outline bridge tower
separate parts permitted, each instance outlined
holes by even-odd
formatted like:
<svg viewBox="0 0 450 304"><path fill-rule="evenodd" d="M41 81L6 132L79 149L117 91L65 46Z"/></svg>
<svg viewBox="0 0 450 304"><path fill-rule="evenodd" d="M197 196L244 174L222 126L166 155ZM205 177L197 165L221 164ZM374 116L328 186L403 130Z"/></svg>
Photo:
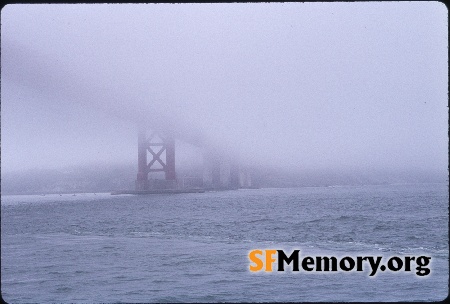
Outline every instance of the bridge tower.
<svg viewBox="0 0 450 304"><path fill-rule="evenodd" d="M175 166L175 141L173 137L168 134L162 135L158 134L155 132L151 133L149 137L147 137L145 128L141 127L140 126L138 134L138 170L136 184L136 190L143 191L153 189L174 189L177 187ZM165 172L165 182L156 184L149 181L148 176L150 172ZM150 154L151 158L150 162L148 162L147 154Z"/></svg>

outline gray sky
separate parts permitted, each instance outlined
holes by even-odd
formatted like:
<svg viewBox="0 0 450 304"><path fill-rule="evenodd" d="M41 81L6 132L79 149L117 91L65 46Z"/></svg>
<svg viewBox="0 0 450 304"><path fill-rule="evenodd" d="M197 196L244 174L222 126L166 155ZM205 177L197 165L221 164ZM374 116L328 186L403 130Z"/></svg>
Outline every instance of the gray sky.
<svg viewBox="0 0 450 304"><path fill-rule="evenodd" d="M413 169L446 171L448 147L447 52L447 8L440 2L365 2L357 3L190 4L8 5L1 12L1 168L3 172L35 168L55 168L86 163L137 162L136 120L144 114L153 126L173 126L189 139L201 134L227 151L237 151L244 162L300 169ZM194 154L195 149L179 142L178 156L187 159Z"/></svg>

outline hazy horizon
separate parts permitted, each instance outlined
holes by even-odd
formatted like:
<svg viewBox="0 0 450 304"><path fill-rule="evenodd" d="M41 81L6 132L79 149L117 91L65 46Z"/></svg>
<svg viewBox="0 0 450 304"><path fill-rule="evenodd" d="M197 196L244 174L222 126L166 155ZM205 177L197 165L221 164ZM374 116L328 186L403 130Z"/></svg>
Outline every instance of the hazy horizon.
<svg viewBox="0 0 450 304"><path fill-rule="evenodd" d="M177 141L177 164L201 163L201 149L188 143L217 148L225 154L236 153L244 164L302 172L318 170L362 172L369 171L405 171L447 173L448 163L448 58L447 7L439 2L365 2L359 3L161 4L107 4L99 5L15 4L5 6L1 12L1 174L35 169L58 169L89 164L137 164L137 122L145 116L149 127L172 130L181 140Z"/></svg>

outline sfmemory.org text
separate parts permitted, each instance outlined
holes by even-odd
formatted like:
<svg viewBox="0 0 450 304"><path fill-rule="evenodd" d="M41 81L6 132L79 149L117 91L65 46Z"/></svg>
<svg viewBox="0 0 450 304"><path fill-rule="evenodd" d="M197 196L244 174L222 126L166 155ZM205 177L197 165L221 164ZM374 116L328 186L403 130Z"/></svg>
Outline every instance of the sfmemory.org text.
<svg viewBox="0 0 450 304"><path fill-rule="evenodd" d="M347 256L340 258L325 256L316 256L314 257L308 256L300 258L300 249L293 250L290 255L286 255L283 250L268 249L264 250L256 249L249 252L248 256L251 262L249 267L250 271L255 272L263 270L269 272L273 272L273 263L277 262L277 271L285 271L285 265L291 265L292 271L302 271L309 272L314 271L318 272L355 271L361 272L368 268L370 269L370 276L374 276L379 271L383 272L388 271L396 272L401 271L409 272L414 271L417 276L426 276L430 274L431 270L428 266L431 260L430 256L401 256L403 257L394 256L387 259L386 263L382 263L383 256L359 256L353 257Z"/></svg>

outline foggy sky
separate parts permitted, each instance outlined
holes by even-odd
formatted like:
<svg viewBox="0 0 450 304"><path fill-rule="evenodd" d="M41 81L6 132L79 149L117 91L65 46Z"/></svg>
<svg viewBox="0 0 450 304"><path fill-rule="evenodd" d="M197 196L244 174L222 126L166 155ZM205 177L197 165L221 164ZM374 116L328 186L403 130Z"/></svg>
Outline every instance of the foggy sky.
<svg viewBox="0 0 450 304"><path fill-rule="evenodd" d="M8 5L1 10L1 172L38 168L59 168L75 164L137 162L137 121L144 116L153 128L171 127L189 142L206 142L219 145L222 151L237 153L247 163L297 169L411 169L446 171L448 164L447 35L447 8L440 2L365 2L357 3L192 4L188 4ZM186 161L195 155L195 149L178 140L177 156Z"/></svg>

